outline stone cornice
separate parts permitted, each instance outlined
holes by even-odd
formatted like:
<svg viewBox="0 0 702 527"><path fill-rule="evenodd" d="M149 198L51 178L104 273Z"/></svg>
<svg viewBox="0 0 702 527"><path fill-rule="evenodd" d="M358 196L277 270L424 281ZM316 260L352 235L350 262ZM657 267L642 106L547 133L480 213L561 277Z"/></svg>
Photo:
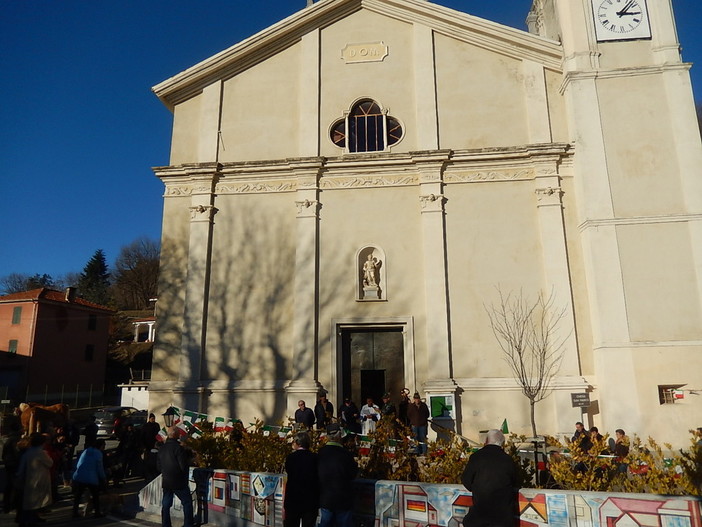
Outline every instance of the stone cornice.
<svg viewBox="0 0 702 527"><path fill-rule="evenodd" d="M171 111L175 105L201 92L204 87L219 80L230 78L296 43L306 34L314 30L328 26L354 12L364 8L402 21L428 26L437 32L477 46L519 59L525 59L541 63L550 68L560 70L562 61L562 49L559 43L529 33L505 26L422 0L321 0L229 48L154 86L152 90Z"/></svg>
<svg viewBox="0 0 702 527"><path fill-rule="evenodd" d="M460 388L466 391L482 391L487 390L502 391L521 390L521 386L514 377L484 377L482 378L458 378L454 379ZM554 390L559 390L582 389L587 388L590 384L584 377L576 376L555 376L552 380L550 388Z"/></svg>
<svg viewBox="0 0 702 527"><path fill-rule="evenodd" d="M649 66L643 66L605 70L577 71L573 71L565 73L560 88L560 93L563 94L570 83L583 80L615 79L616 78L654 75L672 71L687 71L693 66L689 63L678 63L674 64L665 64Z"/></svg>
<svg viewBox="0 0 702 527"><path fill-rule="evenodd" d="M582 222L578 227L581 232L591 229L596 229L602 227L610 227L624 225L659 224L668 223L693 222L702 221L702 214L672 214L663 216L636 216L617 218L611 218L589 219Z"/></svg>
<svg viewBox="0 0 702 527"><path fill-rule="evenodd" d="M557 164L569 163L574 151L570 144L554 143L511 147L453 151L449 150L427 151L395 154L389 153L322 158L318 157L252 162L161 167L153 170L166 183L166 197L188 196L201 186L214 182L216 195L234 194L296 192L303 189L314 188L330 190L408 186L416 186L427 182L433 174L445 184L457 184L502 181L529 180L542 176L546 166L554 172Z"/></svg>

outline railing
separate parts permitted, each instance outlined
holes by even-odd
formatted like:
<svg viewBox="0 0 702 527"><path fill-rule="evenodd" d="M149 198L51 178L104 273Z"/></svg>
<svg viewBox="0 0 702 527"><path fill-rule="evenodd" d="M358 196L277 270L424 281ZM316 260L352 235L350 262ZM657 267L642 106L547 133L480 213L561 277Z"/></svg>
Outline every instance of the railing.
<svg viewBox="0 0 702 527"><path fill-rule="evenodd" d="M112 394L106 394L105 384L61 384L47 385L28 385L22 394L15 390L11 390L6 386L0 386L0 394L5 394L4 400L12 399L11 403L14 407L21 402L33 402L48 405L46 404L66 403L73 409L87 407L92 407L116 404L120 396ZM11 410L11 408L2 408L2 410Z"/></svg>
<svg viewBox="0 0 702 527"><path fill-rule="evenodd" d="M151 370L134 370L130 367L130 382L134 383L137 382L147 382L151 380Z"/></svg>

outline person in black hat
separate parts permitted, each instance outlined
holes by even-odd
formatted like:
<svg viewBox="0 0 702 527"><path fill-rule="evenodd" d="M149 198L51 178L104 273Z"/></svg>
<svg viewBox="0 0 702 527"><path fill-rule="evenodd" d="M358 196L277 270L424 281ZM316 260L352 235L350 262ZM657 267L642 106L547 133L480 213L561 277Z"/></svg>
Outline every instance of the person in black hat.
<svg viewBox="0 0 702 527"><path fill-rule="evenodd" d="M383 417L389 416L390 418L394 419L396 414L396 410L395 405L391 402L390 397L390 392L385 392L382 397L383 404L381 408L381 413Z"/></svg>
<svg viewBox="0 0 702 527"><path fill-rule="evenodd" d="M341 443L342 435L341 427L336 422L327 426L327 443L318 451L318 471L320 492L319 497L319 503L321 510L321 516L319 527L352 527L353 491L353 481L356 477L358 472L358 466L351 452L345 449Z"/></svg>
<svg viewBox="0 0 702 527"><path fill-rule="evenodd" d="M417 452L420 456L427 453L427 447L426 443L428 430L428 420L430 413L427 405L422 401L418 392L414 392L412 403L408 407L407 414L412 430L414 438L418 443Z"/></svg>

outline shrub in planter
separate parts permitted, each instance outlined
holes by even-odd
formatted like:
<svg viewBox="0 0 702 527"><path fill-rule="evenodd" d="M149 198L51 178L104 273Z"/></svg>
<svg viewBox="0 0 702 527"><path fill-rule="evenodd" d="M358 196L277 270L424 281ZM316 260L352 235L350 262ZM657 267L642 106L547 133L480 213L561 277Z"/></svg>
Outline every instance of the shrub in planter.
<svg viewBox="0 0 702 527"><path fill-rule="evenodd" d="M609 455L601 455L609 452L606 446L606 437L593 442L593 448L586 452L581 450L576 443L569 442L565 445L560 445L564 452L553 454L550 459L550 472L560 488L570 490L664 494L665 495L699 495L699 490L693 483L694 454L681 451L680 455L673 454L670 445L664 445L670 454L666 454L654 439L650 438L644 443L640 438L634 436L627 456L619 459Z"/></svg>

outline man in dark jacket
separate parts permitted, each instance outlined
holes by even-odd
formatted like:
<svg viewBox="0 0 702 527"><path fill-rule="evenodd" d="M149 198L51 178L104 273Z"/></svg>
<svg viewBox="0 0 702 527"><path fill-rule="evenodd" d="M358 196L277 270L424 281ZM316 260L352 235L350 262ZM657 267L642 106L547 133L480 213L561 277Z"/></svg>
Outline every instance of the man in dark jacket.
<svg viewBox="0 0 702 527"><path fill-rule="evenodd" d="M163 527L172 527L170 512L174 495L178 497L182 504L184 517L184 527L193 527L194 523L192 498L189 486L189 468L191 456L180 444L178 440L179 433L176 427L171 427L168 431L168 438L159 450L158 459L161 468L163 493L161 514Z"/></svg>
<svg viewBox="0 0 702 527"><path fill-rule="evenodd" d="M505 438L501 431L494 429L488 431L484 447L470 456L462 477L462 483L472 494L473 503L463 521L465 527L515 527L517 485L516 466L513 459L503 449Z"/></svg>
<svg viewBox="0 0 702 527"><path fill-rule="evenodd" d="M284 505L285 513L284 527L299 527L302 521L302 527L315 527L319 505L319 490L317 454L309 451L311 444L308 432L299 432L294 435L293 446L294 451L287 456L285 463L285 468L287 475L287 481L285 489Z"/></svg>
<svg viewBox="0 0 702 527"><path fill-rule="evenodd" d="M315 422L315 415L311 408L307 408L304 400L298 400L298 408L295 412L294 417L295 423L304 425L307 429L311 430Z"/></svg>
<svg viewBox="0 0 702 527"><path fill-rule="evenodd" d="M428 421L430 414L428 407L421 399L419 393L415 391L412 402L409 405L407 411L407 417L410 423L414 438L417 443L417 452L420 456L426 454L427 448Z"/></svg>
<svg viewBox="0 0 702 527"><path fill-rule="evenodd" d="M332 422L332 418L334 414L334 407L332 403L327 400L326 393L321 393L318 401L315 407L314 412L317 425L317 429L322 430L326 428L326 426Z"/></svg>
<svg viewBox="0 0 702 527"><path fill-rule="evenodd" d="M358 471L358 466L352 454L341 445L342 430L336 422L327 427L328 440L325 446L320 449L318 455L318 471L320 491L319 498L319 503L321 510L321 519L318 527L352 527L353 489L353 483Z"/></svg>

